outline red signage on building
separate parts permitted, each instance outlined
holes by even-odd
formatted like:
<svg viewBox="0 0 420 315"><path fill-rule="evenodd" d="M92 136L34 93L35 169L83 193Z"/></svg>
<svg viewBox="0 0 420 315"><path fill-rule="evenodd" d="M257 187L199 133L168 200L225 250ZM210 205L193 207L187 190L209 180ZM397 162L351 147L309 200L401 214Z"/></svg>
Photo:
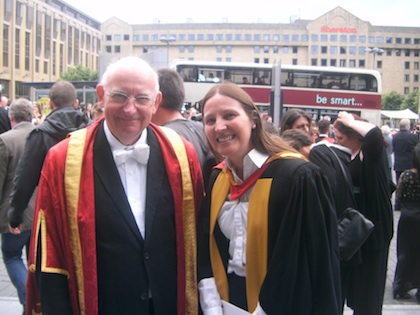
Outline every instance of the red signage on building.
<svg viewBox="0 0 420 315"><path fill-rule="evenodd" d="M336 33L357 33L357 29L356 28L340 27L336 27L322 26L321 28L321 32Z"/></svg>

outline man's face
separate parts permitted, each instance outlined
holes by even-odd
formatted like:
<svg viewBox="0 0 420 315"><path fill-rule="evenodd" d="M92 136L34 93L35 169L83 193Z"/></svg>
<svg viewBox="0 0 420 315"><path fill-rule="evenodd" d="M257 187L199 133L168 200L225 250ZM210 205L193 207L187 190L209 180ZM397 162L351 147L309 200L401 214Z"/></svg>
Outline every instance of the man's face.
<svg viewBox="0 0 420 315"><path fill-rule="evenodd" d="M99 99L103 101L106 121L111 133L122 143L126 145L130 145L136 142L139 138L143 130L149 125L152 116L155 112L161 100L161 93L156 91L156 83L150 71L138 71L138 69L124 69L114 73L110 77L106 87L98 84L97 91Z"/></svg>

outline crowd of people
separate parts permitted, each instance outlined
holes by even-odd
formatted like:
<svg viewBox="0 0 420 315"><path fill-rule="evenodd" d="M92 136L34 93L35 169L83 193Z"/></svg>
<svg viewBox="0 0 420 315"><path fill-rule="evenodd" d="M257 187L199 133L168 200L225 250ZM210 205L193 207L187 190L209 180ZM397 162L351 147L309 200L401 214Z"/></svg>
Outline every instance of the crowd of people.
<svg viewBox="0 0 420 315"><path fill-rule="evenodd" d="M394 299L410 298L410 290L417 289L415 296L420 304L420 242L413 241L420 232L420 145L418 135L411 132L410 121L400 120L400 132L392 135L389 128L376 126L354 114L342 112L332 119L327 116L316 122L304 110L290 109L283 113L279 128L274 127L271 116L260 113L250 96L235 84L225 81L211 88L200 102L200 113L194 106L183 110L185 92L182 77L172 69L154 70L147 62L137 57L125 57L109 65L96 88L98 103L79 106L75 87L68 81L57 81L49 91L51 113L44 115L40 105L21 98L10 102L3 96L0 117L0 226L3 260L26 313L65 314L224 315L233 305L250 314L341 315L346 304L358 315L378 315L382 313L389 248L393 233L392 192L396 189L394 210L402 211L397 233L397 265L394 282ZM339 253L337 219L349 206L356 209L376 225L372 233L352 258L344 260ZM24 248L28 259L27 267L21 257Z"/></svg>

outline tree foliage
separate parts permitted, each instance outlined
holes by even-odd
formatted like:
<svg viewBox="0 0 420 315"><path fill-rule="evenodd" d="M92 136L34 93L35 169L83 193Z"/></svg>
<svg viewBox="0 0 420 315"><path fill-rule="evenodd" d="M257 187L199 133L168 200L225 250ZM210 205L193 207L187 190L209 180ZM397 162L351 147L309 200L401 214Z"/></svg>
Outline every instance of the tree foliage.
<svg viewBox="0 0 420 315"><path fill-rule="evenodd" d="M392 92L384 94L383 93L382 100L382 109L385 110L400 110L404 99L403 95L396 92L397 91L392 91Z"/></svg>
<svg viewBox="0 0 420 315"><path fill-rule="evenodd" d="M69 67L66 72L61 73L60 77L62 80L73 81L97 81L99 76L98 71L93 71L90 69L79 64L75 67Z"/></svg>
<svg viewBox="0 0 420 315"><path fill-rule="evenodd" d="M417 113L418 113L419 109L419 93L417 89L416 91L412 92L404 97L404 99L402 105L402 109L409 109L414 112Z"/></svg>

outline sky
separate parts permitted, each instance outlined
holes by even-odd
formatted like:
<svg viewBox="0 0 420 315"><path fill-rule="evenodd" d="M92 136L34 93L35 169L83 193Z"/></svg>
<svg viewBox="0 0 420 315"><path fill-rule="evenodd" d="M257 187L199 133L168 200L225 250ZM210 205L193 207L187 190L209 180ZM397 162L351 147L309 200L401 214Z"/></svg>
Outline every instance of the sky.
<svg viewBox="0 0 420 315"><path fill-rule="evenodd" d="M130 24L150 24L158 22L163 23L184 23L189 20L195 23L217 23L225 21L232 23L289 23L291 19L313 20L333 9L340 6L362 20L367 21L376 26L409 26L420 27L420 0L335 0L325 1L303 0L284 1L278 0L256 0L255 4L248 0L239 1L223 0L200 1L194 0L154 0L150 1L118 0L114 1L92 0L63 0L101 23L114 16Z"/></svg>

